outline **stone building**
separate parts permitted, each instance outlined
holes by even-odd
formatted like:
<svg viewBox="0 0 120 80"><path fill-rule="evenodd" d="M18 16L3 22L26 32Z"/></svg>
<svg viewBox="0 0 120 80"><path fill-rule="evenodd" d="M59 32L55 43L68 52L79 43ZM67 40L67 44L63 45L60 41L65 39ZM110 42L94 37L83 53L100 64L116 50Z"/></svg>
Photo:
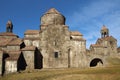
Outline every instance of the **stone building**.
<svg viewBox="0 0 120 80"><path fill-rule="evenodd" d="M10 73L15 72L22 70L28 70L46 68L85 68L96 65L100 63L104 64L104 56L108 56L112 55L117 54L117 40L111 36L109 36L109 31L104 25L101 31L101 38L98 39L96 43L91 45L89 50L86 49L86 41L83 37L83 36L84 35L77 31L69 31L69 25L68 27L65 23L65 18L62 14L55 9L53 8L52 8L46 12L40 19L40 30L28 30L24 33L24 37L25 38L21 39L16 35L12 33L13 31L13 25L11 21L8 21L7 25L6 26L6 32L0 33L0 74L6 73Z"/></svg>
<svg viewBox="0 0 120 80"><path fill-rule="evenodd" d="M103 25L103 26L101 30L101 38L98 38L98 39L94 45L93 43L90 47L91 51L91 53L105 55L112 55L117 54L117 41L113 36L109 36L109 29L107 28Z"/></svg>
<svg viewBox="0 0 120 80"><path fill-rule="evenodd" d="M90 51L89 49L90 53L90 57L89 57L91 62L90 62L91 65L89 66L95 66L98 64L93 65L95 64L92 65L91 63L92 63L91 58L93 61L93 63L98 62L99 62L103 65L105 66L105 65L109 63L105 61L107 60L106 59L109 57L116 57L114 56L118 55L117 48L117 41L113 36L109 36L109 30L104 24L100 32L101 34L101 38L98 38L98 39L95 44L91 44L90 47ZM97 62L96 60L97 58Z"/></svg>
<svg viewBox="0 0 120 80"><path fill-rule="evenodd" d="M42 62L43 68L61 68L74 67L78 67L85 66L84 64L80 64L83 63L79 59L81 56L82 55L84 56L86 52L86 40L81 36L83 36L80 32L76 31L69 31L69 29L67 25L65 25L65 17L61 14L56 9L52 8L43 15L40 20L41 21L40 30L27 30L25 33L24 41L26 46L33 46L37 47L41 54L42 54L43 58ZM81 57L84 58L86 57Z"/></svg>

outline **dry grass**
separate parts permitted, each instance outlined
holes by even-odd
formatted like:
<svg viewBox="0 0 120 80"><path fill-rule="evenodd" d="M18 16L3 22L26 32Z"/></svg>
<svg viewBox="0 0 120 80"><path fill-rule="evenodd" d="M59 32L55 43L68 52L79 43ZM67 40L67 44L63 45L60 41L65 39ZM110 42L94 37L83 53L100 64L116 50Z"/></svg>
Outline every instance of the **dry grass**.
<svg viewBox="0 0 120 80"><path fill-rule="evenodd" d="M34 70L30 72L29 71L25 71L20 73L9 74L2 77L0 77L0 80L120 80L120 59L115 59L109 58L109 62L110 61L112 66L110 67L103 67L93 68L83 69L75 68L59 69L46 69L38 70Z"/></svg>
<svg viewBox="0 0 120 80"><path fill-rule="evenodd" d="M120 58L114 58L110 57L107 59L111 66L112 65L120 65Z"/></svg>
<svg viewBox="0 0 120 80"><path fill-rule="evenodd" d="M26 71L18 74L19 73L10 74L0 78L0 80L120 80L120 66L116 66L112 67L102 68L97 68L81 69L51 69L53 70L47 69L39 70L35 70L31 72Z"/></svg>

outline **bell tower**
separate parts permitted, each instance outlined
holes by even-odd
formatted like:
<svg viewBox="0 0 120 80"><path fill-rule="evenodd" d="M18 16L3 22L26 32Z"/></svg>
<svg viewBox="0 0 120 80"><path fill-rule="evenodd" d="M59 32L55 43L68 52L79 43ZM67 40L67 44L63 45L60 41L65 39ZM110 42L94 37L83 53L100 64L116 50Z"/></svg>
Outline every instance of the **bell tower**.
<svg viewBox="0 0 120 80"><path fill-rule="evenodd" d="M104 24L101 30L101 38L108 37L109 35L109 30Z"/></svg>

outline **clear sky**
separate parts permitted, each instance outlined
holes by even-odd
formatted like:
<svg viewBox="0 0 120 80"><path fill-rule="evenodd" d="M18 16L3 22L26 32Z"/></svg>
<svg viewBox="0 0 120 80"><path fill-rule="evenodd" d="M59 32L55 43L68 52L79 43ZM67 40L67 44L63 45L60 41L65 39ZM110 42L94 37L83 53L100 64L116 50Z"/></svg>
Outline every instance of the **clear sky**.
<svg viewBox="0 0 120 80"><path fill-rule="evenodd" d="M70 30L74 31L78 31L82 33L85 36L83 36L87 41L87 47L88 49L90 44L94 44L96 41L100 36L100 29L102 28L103 24L107 26L105 27L108 27L111 35L118 39L118 46L120 46L120 0L0 0L0 32L5 32L6 30L6 24L8 20L11 20L13 22L14 28L13 32L18 35L22 38L24 37L24 32L29 29L38 30L39 30L40 21L40 17L47 11L51 8L55 8L60 12L66 17L66 25L68 25Z"/></svg>

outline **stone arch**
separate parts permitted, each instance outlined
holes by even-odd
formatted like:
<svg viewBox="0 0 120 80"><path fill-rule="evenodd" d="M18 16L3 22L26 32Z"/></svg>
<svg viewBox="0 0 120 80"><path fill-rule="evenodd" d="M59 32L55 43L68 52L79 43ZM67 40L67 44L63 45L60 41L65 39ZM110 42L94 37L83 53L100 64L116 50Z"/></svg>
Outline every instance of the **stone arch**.
<svg viewBox="0 0 120 80"><path fill-rule="evenodd" d="M95 67L104 65L103 64L103 63L102 59L99 58L95 58L91 60L90 63L90 67Z"/></svg>

